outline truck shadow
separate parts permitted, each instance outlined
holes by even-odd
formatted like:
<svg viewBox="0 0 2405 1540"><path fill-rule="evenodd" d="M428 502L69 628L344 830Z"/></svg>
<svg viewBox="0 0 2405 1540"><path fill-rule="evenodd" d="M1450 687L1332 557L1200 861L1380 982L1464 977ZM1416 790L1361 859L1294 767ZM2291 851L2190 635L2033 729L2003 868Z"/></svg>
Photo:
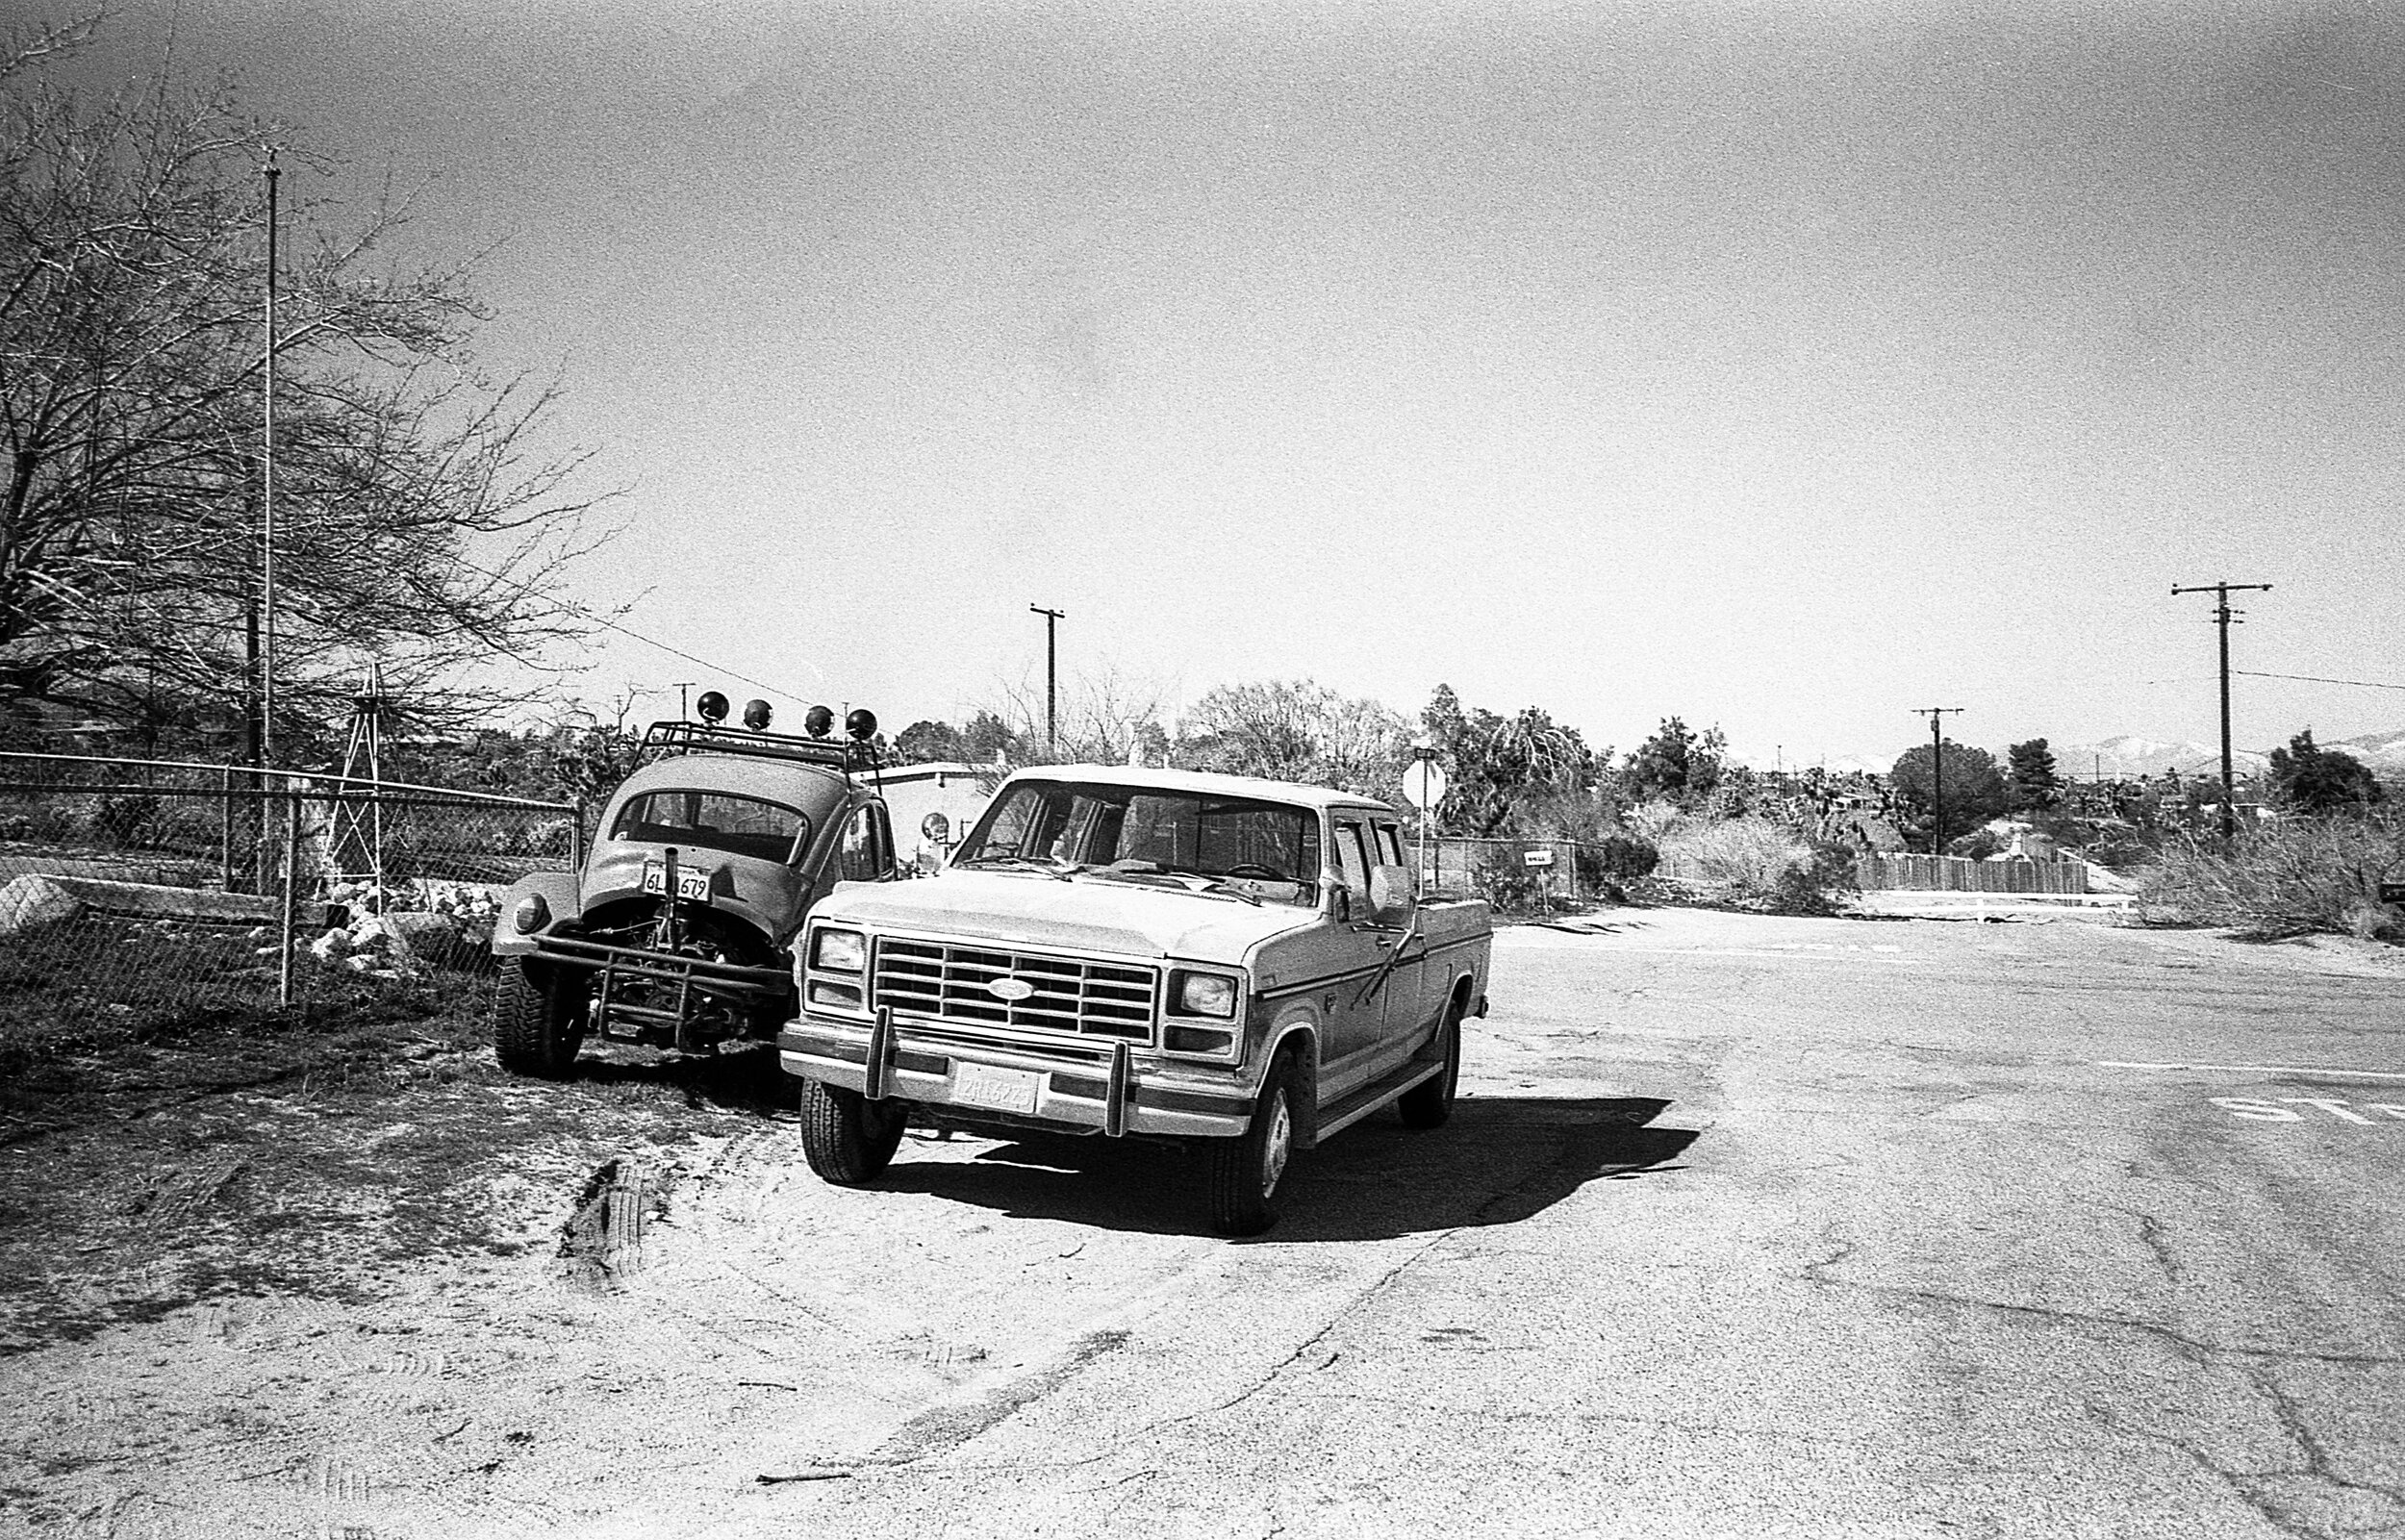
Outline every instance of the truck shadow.
<svg viewBox="0 0 2405 1540"><path fill-rule="evenodd" d="M1299 1154L1287 1179L1282 1217L1260 1241L1282 1243L1375 1240L1447 1229L1514 1224L1542 1212L1594 1180L1622 1180L1683 1168L1669 1164L1696 1140L1696 1130L1653 1125L1671 1103L1656 1098L1462 1097L1444 1128L1406 1130L1390 1110L1341 1133L1319 1149ZM878 1185L996 1210L1010 1217L1053 1219L1109 1229L1160 1233L1208 1233L1204 1154L1136 1142L1036 1138L1003 1143L964 1163L912 1161L921 1135L914 1134Z"/></svg>

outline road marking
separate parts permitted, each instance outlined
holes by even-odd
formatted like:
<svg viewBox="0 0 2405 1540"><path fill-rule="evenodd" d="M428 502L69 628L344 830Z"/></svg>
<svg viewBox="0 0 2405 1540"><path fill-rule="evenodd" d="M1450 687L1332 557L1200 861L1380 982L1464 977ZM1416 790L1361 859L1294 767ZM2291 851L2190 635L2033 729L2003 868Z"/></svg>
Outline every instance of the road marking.
<svg viewBox="0 0 2405 1540"><path fill-rule="evenodd" d="M2375 1120L2352 1111L2343 1100L2333 1098L2278 1098L2283 1102L2303 1104L2320 1108L2334 1117L2359 1124L2371 1124Z"/></svg>
<svg viewBox="0 0 2405 1540"><path fill-rule="evenodd" d="M2153 1071L2193 1071L2337 1076L2405 1081L2405 1073L2308 1067L2184 1063L2145 1063L2115 1061L2093 1061L2100 1067Z"/></svg>
<svg viewBox="0 0 2405 1540"><path fill-rule="evenodd" d="M2375 1125L2379 1121L2353 1110L2347 1102L2335 1098L2281 1098L2276 1101L2261 1098L2209 1098L2209 1102L2238 1118L2249 1121L2291 1123L2312 1121L2284 1103L2301 1104L2316 1107L2332 1117L2356 1125ZM2364 1103L2365 1108L2399 1122L2405 1122L2405 1103Z"/></svg>

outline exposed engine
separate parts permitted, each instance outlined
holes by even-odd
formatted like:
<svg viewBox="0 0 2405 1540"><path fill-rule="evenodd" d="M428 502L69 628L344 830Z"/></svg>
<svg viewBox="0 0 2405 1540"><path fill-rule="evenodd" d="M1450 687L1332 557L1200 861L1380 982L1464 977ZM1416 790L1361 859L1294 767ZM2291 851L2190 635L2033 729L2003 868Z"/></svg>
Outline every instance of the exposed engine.
<svg viewBox="0 0 2405 1540"><path fill-rule="evenodd" d="M742 1038L783 1014L784 1000L763 1000L757 990L734 988L676 968L673 959L784 972L790 962L751 926L705 904L689 901L673 904L648 896L608 906L588 917L583 938L605 945L633 948L652 955L643 960L617 963L594 975L591 1025L603 1036L666 1048L707 1050L723 1041Z"/></svg>

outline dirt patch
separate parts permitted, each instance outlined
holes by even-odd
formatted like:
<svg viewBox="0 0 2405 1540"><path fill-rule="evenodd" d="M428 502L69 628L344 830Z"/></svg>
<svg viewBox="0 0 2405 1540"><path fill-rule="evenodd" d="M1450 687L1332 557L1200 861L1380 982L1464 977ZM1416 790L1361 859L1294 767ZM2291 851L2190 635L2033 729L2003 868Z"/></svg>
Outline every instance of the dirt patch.
<svg viewBox="0 0 2405 1540"><path fill-rule="evenodd" d="M570 1270L599 1285L641 1266L643 1228L667 1200L665 1148L753 1126L784 1095L772 1055L760 1049L711 1060L591 1055L565 1084L524 1082L497 1069L488 1043L486 983L438 973L408 991L386 985L340 1004L278 1011L270 1004L221 1008L71 1009L46 1020L17 998L0 1026L0 1358L222 1300L297 1296L357 1303L389 1294L432 1255L511 1257L558 1246ZM44 960L12 957L16 974L40 973Z"/></svg>

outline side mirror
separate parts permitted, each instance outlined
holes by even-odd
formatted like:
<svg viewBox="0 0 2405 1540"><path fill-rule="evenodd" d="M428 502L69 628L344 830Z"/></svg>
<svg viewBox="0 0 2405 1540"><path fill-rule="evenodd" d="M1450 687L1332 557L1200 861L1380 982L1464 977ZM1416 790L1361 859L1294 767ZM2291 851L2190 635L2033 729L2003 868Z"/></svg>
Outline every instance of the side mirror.
<svg viewBox="0 0 2405 1540"><path fill-rule="evenodd" d="M1413 880L1409 868L1400 865L1380 865L1372 868L1370 874L1370 916L1372 923L1384 927L1401 927L1410 919L1416 901Z"/></svg>

